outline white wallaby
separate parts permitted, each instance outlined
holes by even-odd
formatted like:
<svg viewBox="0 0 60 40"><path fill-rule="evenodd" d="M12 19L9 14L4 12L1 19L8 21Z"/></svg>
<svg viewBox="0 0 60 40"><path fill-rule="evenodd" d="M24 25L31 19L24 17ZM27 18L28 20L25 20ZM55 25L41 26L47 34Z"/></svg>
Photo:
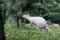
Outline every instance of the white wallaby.
<svg viewBox="0 0 60 40"><path fill-rule="evenodd" d="M27 15L23 15L23 18L27 19L32 25L32 23L34 24L38 27L35 28L39 30L45 28L49 31L51 31L48 27L48 25L46 21L43 17L31 17L30 14L25 14Z"/></svg>

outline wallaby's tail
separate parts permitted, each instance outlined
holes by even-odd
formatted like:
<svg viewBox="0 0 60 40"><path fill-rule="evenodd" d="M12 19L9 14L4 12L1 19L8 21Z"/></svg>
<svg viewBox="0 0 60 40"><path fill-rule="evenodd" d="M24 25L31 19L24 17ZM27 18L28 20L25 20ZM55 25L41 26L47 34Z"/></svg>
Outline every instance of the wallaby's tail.
<svg viewBox="0 0 60 40"><path fill-rule="evenodd" d="M48 31L52 31L52 30L48 28L48 24L46 24L46 28Z"/></svg>

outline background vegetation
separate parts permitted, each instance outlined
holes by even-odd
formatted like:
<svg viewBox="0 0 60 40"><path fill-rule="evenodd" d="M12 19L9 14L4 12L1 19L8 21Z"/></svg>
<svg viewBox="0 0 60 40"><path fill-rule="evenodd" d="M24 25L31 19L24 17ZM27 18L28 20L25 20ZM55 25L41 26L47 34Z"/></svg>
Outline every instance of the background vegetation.
<svg viewBox="0 0 60 40"><path fill-rule="evenodd" d="M45 29L41 31L37 31L35 28L35 25L32 25L32 26L29 24L24 23L23 25L18 28L17 29L15 24L9 24L11 25L7 24L5 25L5 29L6 39L9 40L60 40L60 27L55 27L51 25L49 25L49 27L52 31L53 29L53 32L50 32Z"/></svg>
<svg viewBox="0 0 60 40"><path fill-rule="evenodd" d="M59 23L60 25L60 20L59 22L60 18L60 0L8 0L4 1L6 4L6 11L7 9L6 14L7 17L12 16L14 17L17 13L18 17L20 16L18 15L29 13L32 15L30 16L41 16L45 18L45 19L50 21ZM57 20L57 18L58 18L58 19Z"/></svg>

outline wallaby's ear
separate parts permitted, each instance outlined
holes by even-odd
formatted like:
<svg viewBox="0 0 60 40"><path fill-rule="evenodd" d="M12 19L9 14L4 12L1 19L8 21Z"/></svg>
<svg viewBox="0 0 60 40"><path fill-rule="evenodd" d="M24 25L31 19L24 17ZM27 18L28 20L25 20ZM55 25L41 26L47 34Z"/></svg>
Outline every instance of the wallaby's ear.
<svg viewBox="0 0 60 40"><path fill-rule="evenodd" d="M30 14L27 14L27 16L30 16Z"/></svg>

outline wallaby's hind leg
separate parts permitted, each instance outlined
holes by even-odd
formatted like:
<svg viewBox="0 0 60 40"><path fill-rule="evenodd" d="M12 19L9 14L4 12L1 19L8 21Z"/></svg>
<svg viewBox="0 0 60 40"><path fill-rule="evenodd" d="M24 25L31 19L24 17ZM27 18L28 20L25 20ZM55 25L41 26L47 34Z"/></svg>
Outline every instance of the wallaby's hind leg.
<svg viewBox="0 0 60 40"><path fill-rule="evenodd" d="M37 25L36 29L39 31L40 31L40 29Z"/></svg>
<svg viewBox="0 0 60 40"><path fill-rule="evenodd" d="M42 31L42 28L41 30L40 25L37 25L36 28L38 31Z"/></svg>

